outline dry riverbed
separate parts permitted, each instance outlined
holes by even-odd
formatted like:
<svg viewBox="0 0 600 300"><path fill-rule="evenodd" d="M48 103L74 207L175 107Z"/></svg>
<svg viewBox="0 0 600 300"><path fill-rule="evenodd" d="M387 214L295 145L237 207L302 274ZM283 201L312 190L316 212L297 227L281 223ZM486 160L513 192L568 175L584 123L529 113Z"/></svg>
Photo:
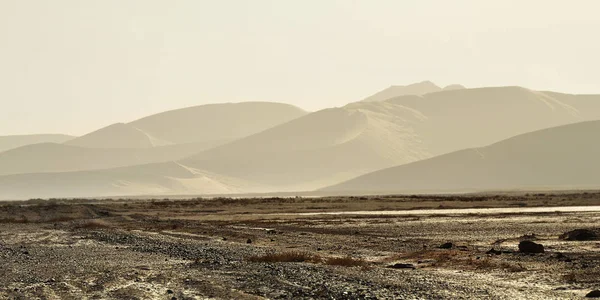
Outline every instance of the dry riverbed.
<svg viewBox="0 0 600 300"><path fill-rule="evenodd" d="M595 234L600 226L600 213L595 209L564 211L529 209L533 207L566 206L600 206L600 194L586 193L484 195L236 199L148 200L68 200L3 202L0 207L0 299L264 299L581 299L592 290L600 289L600 242L596 237L560 236L575 229L586 229ZM524 253L518 249L523 240L543 245L544 253ZM506 211L471 211L460 213L453 209L510 207Z"/></svg>

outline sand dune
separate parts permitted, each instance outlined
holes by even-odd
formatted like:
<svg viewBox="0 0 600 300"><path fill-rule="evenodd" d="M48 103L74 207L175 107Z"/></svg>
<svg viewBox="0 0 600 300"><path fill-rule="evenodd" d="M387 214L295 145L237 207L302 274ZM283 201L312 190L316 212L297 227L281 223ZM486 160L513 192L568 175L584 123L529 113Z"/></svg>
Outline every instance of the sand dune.
<svg viewBox="0 0 600 300"><path fill-rule="evenodd" d="M226 141L219 142L195 143L173 145L149 148L110 149L88 148L52 143L43 143L25 146L0 153L0 175L31 173L62 172L102 169L178 160L226 142Z"/></svg>
<svg viewBox="0 0 600 300"><path fill-rule="evenodd" d="M107 197L141 195L198 194L221 194L238 193L244 191L266 191L265 187L237 179L191 168L174 162L159 163L121 168L93 171L27 174L0 176L0 199L16 200L42 197L46 198L73 197L87 197L91 195L98 197Z"/></svg>
<svg viewBox="0 0 600 300"><path fill-rule="evenodd" d="M600 151L600 141L597 136L600 131L600 121L590 121L542 130L517 136L489 146L458 151L426 160L374 172L324 189L324 191L333 191L347 193L384 193L418 191L461 191L515 189L559 189L600 188L600 160L596 159Z"/></svg>
<svg viewBox="0 0 600 300"><path fill-rule="evenodd" d="M76 137L72 136L59 134L37 134L35 135L22 135L4 136L0 136L0 153L7 150L16 148L27 145L41 143L63 143Z"/></svg>

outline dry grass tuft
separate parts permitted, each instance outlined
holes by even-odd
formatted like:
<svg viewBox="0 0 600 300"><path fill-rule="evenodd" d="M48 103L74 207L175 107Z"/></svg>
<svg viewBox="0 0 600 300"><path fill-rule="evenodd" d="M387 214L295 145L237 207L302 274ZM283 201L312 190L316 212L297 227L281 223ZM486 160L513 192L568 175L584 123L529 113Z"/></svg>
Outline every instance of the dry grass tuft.
<svg viewBox="0 0 600 300"><path fill-rule="evenodd" d="M267 255L249 257L247 260L253 262L268 262L272 263L277 262L312 262L314 263L322 261L321 257L317 255L312 254L308 252L298 251L288 251L290 252L273 253L265 254Z"/></svg>
<svg viewBox="0 0 600 300"><path fill-rule="evenodd" d="M496 270L502 270L510 272L520 272L528 270L522 265L523 264L510 262L502 259L503 258L483 257L477 258L465 251L449 250L425 250L398 255L392 257L388 260L392 261L401 259L402 260L410 259L417 260L432 261L429 266L436 267L442 267L466 270L483 270L487 271Z"/></svg>
<svg viewBox="0 0 600 300"><path fill-rule="evenodd" d="M368 263L361 259L356 259L349 256L324 258L318 255L303 251L287 251L289 252L271 253L259 256L254 256L247 258L248 261L253 262L266 262L270 263L285 262L291 262L298 263L305 262L318 264L319 263L327 265L349 267L367 267Z"/></svg>
<svg viewBox="0 0 600 300"><path fill-rule="evenodd" d="M48 219L43 222L48 223L59 223L72 221L77 219L75 217L63 216L59 216L61 217L56 217Z"/></svg>
<svg viewBox="0 0 600 300"><path fill-rule="evenodd" d="M107 222L103 220L96 219L92 219L85 222L76 226L76 228L81 229L86 229L90 230L99 229L108 229L113 227L112 225Z"/></svg>
<svg viewBox="0 0 600 300"><path fill-rule="evenodd" d="M390 258L390 261L410 259L415 260L433 260L432 266L437 266L446 265L448 262L467 257L464 251L452 250L423 250L394 256L395 257Z"/></svg>
<svg viewBox="0 0 600 300"><path fill-rule="evenodd" d="M367 266L367 262L364 260L360 259L356 259L349 256L345 256L347 257L338 257L328 258L324 260L324 264L329 265L341 266L348 267L363 266L361 267Z"/></svg>
<svg viewBox="0 0 600 300"><path fill-rule="evenodd" d="M470 258L467 263L476 270L504 270L510 272L522 272L527 270L522 264L509 262L496 259L488 258L476 259Z"/></svg>
<svg viewBox="0 0 600 300"><path fill-rule="evenodd" d="M30 222L27 218L23 217L23 218L16 219L18 218L12 218L0 219L0 223L7 224L23 224L30 223Z"/></svg>
<svg viewBox="0 0 600 300"><path fill-rule="evenodd" d="M597 283L600 276L600 270L596 269L585 269L579 270L572 271L562 276L563 280L568 283Z"/></svg>

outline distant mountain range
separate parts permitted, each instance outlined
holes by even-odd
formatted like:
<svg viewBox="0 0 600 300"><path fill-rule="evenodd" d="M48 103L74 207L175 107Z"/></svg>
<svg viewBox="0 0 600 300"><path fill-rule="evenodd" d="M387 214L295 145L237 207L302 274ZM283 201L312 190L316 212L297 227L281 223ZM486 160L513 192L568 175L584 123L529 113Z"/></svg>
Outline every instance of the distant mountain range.
<svg viewBox="0 0 600 300"><path fill-rule="evenodd" d="M245 102L243 103L211 104L168 111L143 118L126 124L122 123L114 124L70 141L65 144L76 146L92 148L146 148L177 144L198 143L213 143L218 144L247 136L275 126L306 114L302 109L288 104L263 102Z"/></svg>
<svg viewBox="0 0 600 300"><path fill-rule="evenodd" d="M430 82L416 84L385 90L363 101L310 113L286 104L257 102L207 105L166 112L128 123L115 124L61 144L53 143L32 144L0 153L0 198L63 197L80 197L85 196L195 194L304 191L329 187L327 191L354 191L344 182L353 178L392 167L402 168L432 161L463 149L478 148L532 131L593 120L600 120L600 95L576 95L535 91L520 87L496 87L467 89L458 85L441 88ZM458 183L444 187L432 180L432 185L414 186L414 190L447 189L495 189L494 185ZM410 188L395 181L392 173L382 188L374 185L373 192L389 189L402 191ZM559 181L549 182L550 189L559 186ZM496 174L495 167L490 164L489 174ZM503 184L497 183L500 188L509 187L512 183ZM371 189L370 182L364 184L365 191ZM585 128L576 126L575 132ZM526 180L522 185L531 186ZM514 150L522 154L526 150Z"/></svg>
<svg viewBox="0 0 600 300"><path fill-rule="evenodd" d="M64 144L43 142L31 143L25 146L0 153L0 175L45 172L57 172L91 170L179 160L199 152L272 127L306 114L303 110L287 104L258 102L248 102L236 104L212 104L181 109L150 116L127 124L122 123L114 124L77 138L64 139ZM252 119L255 116L261 118L253 123Z"/></svg>
<svg viewBox="0 0 600 300"><path fill-rule="evenodd" d="M364 99L363 101L368 102L373 102L384 101L393 98L401 96L414 95L423 95L436 92L452 90L465 89L465 87L461 85L457 84L450 85L443 88L438 86L432 82L428 81L424 81L418 83L402 86L391 86Z"/></svg>

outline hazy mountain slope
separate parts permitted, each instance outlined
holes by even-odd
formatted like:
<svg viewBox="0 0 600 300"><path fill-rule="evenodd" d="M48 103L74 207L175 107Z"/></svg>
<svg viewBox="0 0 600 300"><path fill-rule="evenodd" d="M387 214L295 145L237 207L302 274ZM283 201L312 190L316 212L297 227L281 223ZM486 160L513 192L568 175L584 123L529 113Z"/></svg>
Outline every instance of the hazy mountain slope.
<svg viewBox="0 0 600 300"><path fill-rule="evenodd" d="M37 134L35 135L22 135L4 136L0 136L0 152L19 147L32 144L43 143L63 143L76 137L67 135L57 134Z"/></svg>
<svg viewBox="0 0 600 300"><path fill-rule="evenodd" d="M421 96L403 96L380 102L358 102L339 108L320 111L244 139L199 154L183 161L196 167L227 175L278 186L283 189L307 189L366 172L411 162L464 148L482 146L526 132L585 120L576 108L541 93L518 87L501 87L497 88L460 89L431 93Z"/></svg>
<svg viewBox="0 0 600 300"><path fill-rule="evenodd" d="M324 189L323 191L379 193L410 191L449 191L505 189L527 189L596 188L600 187L600 161L597 156L600 151L600 140L597 136L600 132L600 121L590 121L537 131L525 134L485 147L458 151L426 160L374 172Z"/></svg>
<svg viewBox="0 0 600 300"><path fill-rule="evenodd" d="M88 148L52 143L44 143L25 146L0 153L0 175L29 173L62 172L113 168L118 167L178 160L218 145L218 143L198 143L182 144L149 148L111 149Z"/></svg>
<svg viewBox="0 0 600 300"><path fill-rule="evenodd" d="M178 160L249 134L258 132L305 114L303 110L287 104L273 103L249 102L250 103L204 105L165 112L138 120L128 124L119 123L111 125L78 138L67 141L64 145L47 143L14 149L6 153L0 153L0 175L31 173L79 171L110 168L140 164ZM162 137L170 139L165 141Z"/></svg>
<svg viewBox="0 0 600 300"><path fill-rule="evenodd" d="M423 95L428 93L437 92L443 89L429 81L424 81L422 82L408 85L404 86L391 86L366 98L361 101L370 102L374 102L383 101L392 98L400 96L409 95Z"/></svg>
<svg viewBox="0 0 600 300"><path fill-rule="evenodd" d="M313 113L260 133L201 153L183 161L184 164L218 173L272 185L278 185L282 190L304 189L331 183L382 167L423 159L430 156L421 145L418 135L412 130L412 123L423 121L423 116L416 111L391 103L357 103L341 108L328 109Z"/></svg>
<svg viewBox="0 0 600 300"><path fill-rule="evenodd" d="M260 132L190 156L178 161L182 165L220 177L230 178L254 184L236 185L232 190L243 192L256 191L256 186L271 187L262 191L312 190L347 180L363 174L428 158L455 150L482 146L530 131L583 121L596 115L583 110L600 110L600 103L584 97L573 100L566 96L557 96L548 92L537 92L517 87L446 90L419 96L404 96L377 102L357 102L338 108L327 109L302 116ZM94 179L99 176L106 181L121 180L122 174L104 171L78 173L78 180L90 189L90 195L96 192L111 193L116 191L105 188L93 189ZM140 187L139 193L150 193L149 186L155 186L156 177L147 177L144 173L134 174L138 169L131 167L128 176L136 176L126 191L133 194L136 187ZM191 193L195 190L210 189L193 187L183 188L174 184L162 184L157 191L168 194ZM84 191L66 181L55 181L51 188L39 187L40 191L56 189L61 193ZM21 178L25 180L41 181L55 176L60 179L71 174L32 174ZM128 130L132 128L157 140L161 133L149 134L150 127L142 130L130 124L123 124ZM162 167L156 167L153 174L162 178L171 177L160 173ZM237 122L242 118L230 124L231 128L245 126L250 123ZM212 131L219 132L217 125L197 132ZM202 135L206 141L215 137L210 134ZM152 144L152 139L138 139L146 143ZM149 146L146 150L161 148Z"/></svg>
<svg viewBox="0 0 600 300"><path fill-rule="evenodd" d="M65 143L74 146L93 148L148 148L176 144L203 143L211 143L218 144L224 141L232 140L253 134L283 123L304 115L306 112L294 106L280 103L258 102L245 102L241 103L211 104L174 110L152 115L126 124L122 123L114 124Z"/></svg>
<svg viewBox="0 0 600 300"><path fill-rule="evenodd" d="M577 108L579 114L582 118L590 120L600 120L600 95L576 95L551 92L543 91L545 92L540 92L550 97L551 97L573 107Z"/></svg>
<svg viewBox="0 0 600 300"><path fill-rule="evenodd" d="M71 197L85 197L92 196L101 197L139 195L199 194L222 194L237 193L243 191L265 191L264 187L238 179L190 168L174 162L168 162L105 170L76 172L27 174L0 176L0 199L15 200L34 198Z"/></svg>
<svg viewBox="0 0 600 300"><path fill-rule="evenodd" d="M575 102L565 103L546 94L519 87L492 87L488 88L466 89L445 91L419 96L404 96L391 99L386 101L403 105L417 110L427 117L427 121L415 125L415 131L419 133L430 153L437 155L466 148L482 146L523 133L566 124L595 119L582 111L593 110L600 111L600 101L584 107Z"/></svg>
<svg viewBox="0 0 600 300"><path fill-rule="evenodd" d="M240 103L211 104L169 111L143 118L128 124L155 137L175 144L201 142L225 140L232 140L250 135L297 118L306 114L302 109L288 104L264 102L244 102Z"/></svg>
<svg viewBox="0 0 600 300"><path fill-rule="evenodd" d="M90 148L149 148L157 146L162 146L170 144L170 142L160 140L141 130L129 124L117 123L69 141L65 143L67 145Z"/></svg>

